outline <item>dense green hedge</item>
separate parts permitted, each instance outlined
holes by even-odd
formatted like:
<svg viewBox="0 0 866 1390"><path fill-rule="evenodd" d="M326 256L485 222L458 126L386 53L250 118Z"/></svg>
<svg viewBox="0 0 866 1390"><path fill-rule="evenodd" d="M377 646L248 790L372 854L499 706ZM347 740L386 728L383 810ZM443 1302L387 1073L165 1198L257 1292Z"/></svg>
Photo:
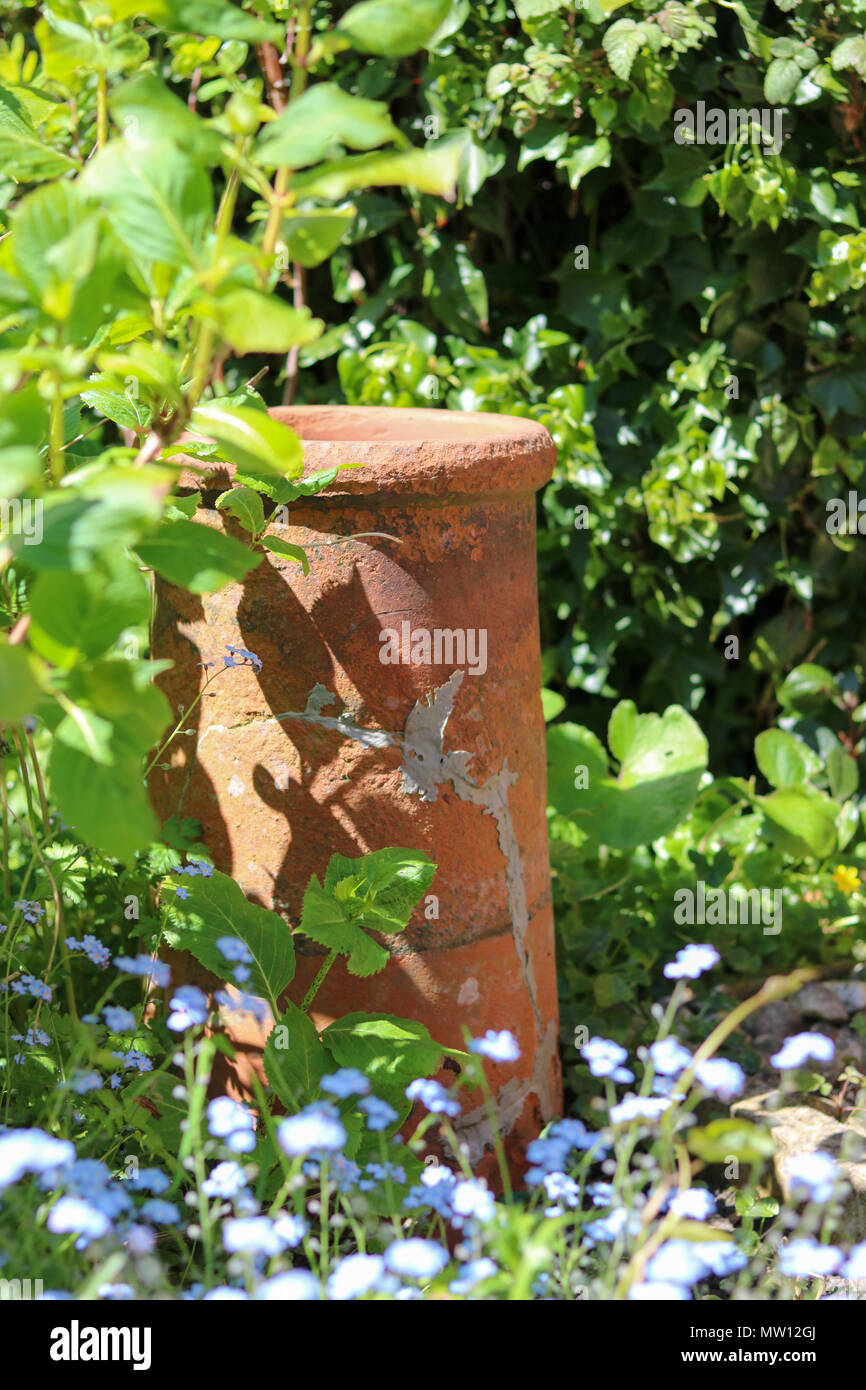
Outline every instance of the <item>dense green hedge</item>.
<svg viewBox="0 0 866 1390"><path fill-rule="evenodd" d="M548 424L560 446L559 474L543 498L542 601L547 683L565 696L577 717L601 730L614 696L629 695L644 709L680 703L695 714L710 737L712 766L750 773L753 734L775 720L777 682L797 661L817 660L855 688L864 652L858 614L865 562L856 537L827 535L824 502L856 488L861 473L866 399L863 135L866 6L858 3L568 5L549 0L453 6L463 23L427 57L338 63L341 80L369 96L387 96L407 131L471 136L459 198L446 215L438 202L372 194L356 199L362 216L328 268L308 272L307 292L314 309L335 327L302 358L301 395L335 398L337 384L348 400L530 413ZM675 111L774 107L782 128L781 153L754 143L677 144ZM739 659L724 655L730 635L738 637Z"/></svg>

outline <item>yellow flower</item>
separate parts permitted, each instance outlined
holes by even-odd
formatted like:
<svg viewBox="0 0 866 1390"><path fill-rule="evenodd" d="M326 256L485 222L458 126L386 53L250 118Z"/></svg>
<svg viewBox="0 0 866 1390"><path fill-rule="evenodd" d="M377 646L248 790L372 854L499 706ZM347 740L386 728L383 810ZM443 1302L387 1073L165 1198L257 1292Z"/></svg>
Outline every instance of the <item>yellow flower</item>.
<svg viewBox="0 0 866 1390"><path fill-rule="evenodd" d="M860 885L859 874L857 868L848 868L842 865L838 865L832 876L834 884L845 894L850 894L856 891Z"/></svg>

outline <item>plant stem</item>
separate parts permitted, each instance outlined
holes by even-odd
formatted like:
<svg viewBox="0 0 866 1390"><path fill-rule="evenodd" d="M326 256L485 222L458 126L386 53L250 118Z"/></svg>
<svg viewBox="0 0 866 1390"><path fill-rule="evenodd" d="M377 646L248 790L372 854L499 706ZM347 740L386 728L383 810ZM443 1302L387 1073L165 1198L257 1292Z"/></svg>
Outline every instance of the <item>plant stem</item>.
<svg viewBox="0 0 866 1390"><path fill-rule="evenodd" d="M301 1011L307 1013L313 1001L337 956L338 952L335 947L328 953L323 964L309 988L301 1004Z"/></svg>
<svg viewBox="0 0 866 1390"><path fill-rule="evenodd" d="M108 134L107 76L104 70L97 73L97 147L100 151L107 144Z"/></svg>

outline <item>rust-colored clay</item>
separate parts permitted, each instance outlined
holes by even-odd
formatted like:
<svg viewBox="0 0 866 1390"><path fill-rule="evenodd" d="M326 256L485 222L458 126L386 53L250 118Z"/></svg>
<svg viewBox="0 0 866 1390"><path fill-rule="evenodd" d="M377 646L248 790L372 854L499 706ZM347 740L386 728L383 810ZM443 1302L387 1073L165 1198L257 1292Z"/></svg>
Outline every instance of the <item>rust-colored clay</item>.
<svg viewBox="0 0 866 1390"><path fill-rule="evenodd" d="M545 813L545 767L536 589L535 492L550 476L555 450L547 432L533 421L492 415L425 410L301 407L272 412L304 438L306 473L353 460L363 466L340 473L325 493L296 502L274 534L306 548L312 571L270 554L245 582L199 598L160 582L152 654L176 663L159 681L174 706L189 707L204 680L199 662L221 662L227 643L255 651L264 665L227 670L196 710L195 736L174 743L170 771L155 774L151 790L159 813L196 816L217 864L253 898L297 923L304 886L314 872L321 878L332 852L352 856L392 845L424 850L438 866L430 896L415 912L408 931L389 940L393 957L383 973L363 980L349 975L339 959L315 1001L313 1017L320 1027L348 1011L386 1011L421 1020L445 1045L464 1046L464 1033L507 1028L519 1038L521 1061L488 1069L510 1158L519 1170L522 1147L561 1106L553 929ZM268 1029L235 1012L226 1021L244 1061L257 1063ZM196 519L241 535L212 502L231 481L232 468L218 466ZM486 1156L488 1124L480 1106L456 1122L476 1166ZM321 962L321 949L298 935L299 968L290 995L299 1001ZM382 663L384 630L409 638L399 665ZM467 656L448 645L456 631L473 646ZM440 664L426 664L424 631Z"/></svg>

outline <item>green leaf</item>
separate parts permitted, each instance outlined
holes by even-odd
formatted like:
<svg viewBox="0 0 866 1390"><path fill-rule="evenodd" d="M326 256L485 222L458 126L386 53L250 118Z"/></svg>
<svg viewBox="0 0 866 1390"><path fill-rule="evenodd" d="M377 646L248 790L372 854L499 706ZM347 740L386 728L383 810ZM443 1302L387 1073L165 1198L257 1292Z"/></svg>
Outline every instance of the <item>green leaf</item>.
<svg viewBox="0 0 866 1390"><path fill-rule="evenodd" d="M13 232L12 253L21 278L37 304L54 317L66 320L70 314L74 284L90 273L98 255L97 225L78 186L67 181L58 181L38 189L19 202L10 219Z"/></svg>
<svg viewBox="0 0 866 1390"><path fill-rule="evenodd" d="M137 688L138 673L131 661L104 661L90 670L87 695L91 706L82 720L70 717L61 737L55 738L50 761L51 789L63 817L84 841L128 863L155 838L158 827L143 783L142 757L156 743L172 717L166 697L153 685ZM110 736L103 725L111 724Z"/></svg>
<svg viewBox="0 0 866 1390"><path fill-rule="evenodd" d="M413 910L431 885L437 868L423 852L400 848L390 848L369 853L359 859L351 859L338 854L332 855L326 870L325 889L356 911L356 920L377 930L389 933L401 931L407 927Z"/></svg>
<svg viewBox="0 0 866 1390"><path fill-rule="evenodd" d="M163 139L168 131L172 140L188 153L209 163L220 161L223 138L217 131L211 128L177 96L154 73L141 73L113 90L109 98L109 110L128 138L139 138L147 142Z"/></svg>
<svg viewBox="0 0 866 1390"><path fill-rule="evenodd" d="M566 704L565 698L558 692L543 687L541 693L543 717L546 723L550 722L562 712Z"/></svg>
<svg viewBox="0 0 866 1390"><path fill-rule="evenodd" d="M770 63L765 74L764 85L764 95L767 101L774 105L784 105L791 99L802 77L802 69L794 58L776 57Z"/></svg>
<svg viewBox="0 0 866 1390"><path fill-rule="evenodd" d="M325 164L296 176L292 183L299 197L313 197L336 201L359 189L376 186L397 185L454 200L464 144L460 141L450 141L429 149L415 149L394 153L375 153L353 156Z"/></svg>
<svg viewBox="0 0 866 1390"><path fill-rule="evenodd" d="M178 882L190 895L184 900L173 895L166 907L168 925L165 935L171 945L191 952L207 970L222 980L230 979L232 967L215 943L222 937L237 937L246 944L252 956L249 979L244 987L248 992L268 1000L276 1017L279 1013L279 998L294 977L295 957L291 929L280 916L249 901L235 881L216 870L211 877L185 876ZM172 885L167 885L166 894L171 893Z"/></svg>
<svg viewBox="0 0 866 1390"><path fill-rule="evenodd" d="M0 474L4 496L8 499L16 498L41 480L43 472L42 460L35 448L23 447L0 448Z"/></svg>
<svg viewBox="0 0 866 1390"><path fill-rule="evenodd" d="M754 1164L773 1155L775 1147L770 1131L743 1119L717 1119L705 1126L691 1130L687 1137L687 1143L690 1150L706 1163L721 1164L727 1162L732 1155L745 1164Z"/></svg>
<svg viewBox="0 0 866 1390"><path fill-rule="evenodd" d="M783 708L804 714L815 713L829 701L839 697L839 689L834 676L826 668L809 663L794 667L777 690L777 697Z"/></svg>
<svg viewBox="0 0 866 1390"><path fill-rule="evenodd" d="M318 1094L321 1080L331 1069L331 1059L312 1021L293 1003L289 1002L268 1038L265 1046L263 1059L266 1076L277 1096L290 1111L297 1110Z"/></svg>
<svg viewBox="0 0 866 1390"><path fill-rule="evenodd" d="M216 507L237 519L254 539L263 530L266 524L262 499L258 492L248 487L236 487L220 495L216 501Z"/></svg>
<svg viewBox="0 0 866 1390"><path fill-rule="evenodd" d="M351 974L364 977L377 973L387 964L389 957L388 950L372 939L362 928L353 921L344 906L322 887L314 874L310 880L304 894L301 918L298 929L312 940L346 957L346 966Z"/></svg>
<svg viewBox="0 0 866 1390"><path fill-rule="evenodd" d="M680 706L672 706L662 715L637 715L630 701L614 710L610 730L622 765L616 778L610 776L604 749L596 737L581 726L565 723L548 728L549 802L558 812L571 815L592 842L623 850L650 842L674 829L693 805L707 761L707 742L695 721Z"/></svg>
<svg viewBox="0 0 866 1390"><path fill-rule="evenodd" d="M807 793L799 789L786 787L765 796L760 796L754 799L775 831L774 837L787 852L799 858L814 856L823 860L836 852L837 844L834 804L827 797L815 792Z"/></svg>
<svg viewBox="0 0 866 1390"><path fill-rule="evenodd" d="M137 544L136 550L142 562L169 582L195 593L212 592L231 582L242 582L248 573L260 563L262 557L254 553L235 538L195 522L184 520L164 521L154 536Z"/></svg>
<svg viewBox="0 0 866 1390"><path fill-rule="evenodd" d="M401 134L390 118L386 104L351 95L334 83L324 82L311 87L297 100L288 105L275 121L265 127L253 157L256 163L268 168L282 166L299 169L340 155L345 147L354 150L371 150L386 143L402 140Z"/></svg>
<svg viewBox="0 0 866 1390"><path fill-rule="evenodd" d="M0 724L16 721L33 712L43 698L39 678L39 666L31 653L21 646L11 646L5 641L0 641Z"/></svg>
<svg viewBox="0 0 866 1390"><path fill-rule="evenodd" d="M866 37L860 36L850 36L845 38L833 48L830 60L832 68L837 71L847 68L853 68L862 77L866 78Z"/></svg>
<svg viewBox="0 0 866 1390"><path fill-rule="evenodd" d="M200 434L215 441L228 459L242 469L274 478L297 478L303 471L303 452L300 440L293 431L264 412L245 406L227 405L214 401L193 410L191 427Z"/></svg>
<svg viewBox="0 0 866 1390"><path fill-rule="evenodd" d="M448 238L443 240L439 249L431 256L424 287L430 307L446 328L455 333L487 331L489 311L487 288L482 271L474 265L465 246Z"/></svg>
<svg viewBox="0 0 866 1390"><path fill-rule="evenodd" d="M205 298L197 301L192 310L195 316L209 319L215 324L223 340L237 353L263 352L285 354L290 348L307 346L321 336L324 326L322 321L313 317L308 307L294 308L276 296L247 288L234 288L216 298Z"/></svg>
<svg viewBox="0 0 866 1390"><path fill-rule="evenodd" d="M4 175L19 182L34 182L56 178L77 166L74 161L61 151L57 150L37 132L24 107L15 95L5 87L0 87L0 168Z"/></svg>
<svg viewBox="0 0 866 1390"><path fill-rule="evenodd" d="M310 574L310 566L306 552L302 547L294 545L274 536L264 536L261 542L268 550L284 558L301 564L304 575Z"/></svg>
<svg viewBox="0 0 866 1390"><path fill-rule="evenodd" d="M368 1014L360 1012L344 1016L329 1026L322 1035L322 1041L339 1067L356 1067L367 1075L374 1087L379 1083L391 1084L403 1088L414 1079L430 1075L439 1070L442 1060L442 1048L433 1039L424 1025L415 1021L397 1018L386 1014Z"/></svg>
<svg viewBox="0 0 866 1390"><path fill-rule="evenodd" d="M25 557L27 565L37 570L87 571L97 562L96 557L112 548L136 543L144 530L157 523L163 505L152 480L142 473L107 469L97 473L78 491L71 488L55 491L44 498L42 512L42 538L39 544L28 544L25 536L18 534L10 538L11 549Z"/></svg>
<svg viewBox="0 0 866 1390"><path fill-rule="evenodd" d="M172 267L197 266L206 234L213 221L212 190L210 178L198 162L166 137L148 142L127 140L110 142L87 166L79 183L87 194L100 202L108 215L113 233L147 268L158 262Z"/></svg>
<svg viewBox="0 0 866 1390"><path fill-rule="evenodd" d="M31 591L31 618L30 641L35 650L55 664L64 667L72 666L82 655L91 658L100 656L108 650L127 627L148 622L151 604L149 589L144 576L122 555L108 554L102 567L80 574L44 572L37 577Z"/></svg>
<svg viewBox="0 0 866 1390"><path fill-rule="evenodd" d="M600 167L609 167L611 160L611 148L609 138L603 135L594 141L583 145L557 162L559 167L565 168L571 188L577 188L581 180L594 169Z"/></svg>
<svg viewBox="0 0 866 1390"><path fill-rule="evenodd" d="M807 776L820 768L820 761L804 743L791 734L777 729L768 729L759 734L755 741L755 754L759 769L771 785L776 788L796 785L806 780Z"/></svg>
<svg viewBox="0 0 866 1390"><path fill-rule="evenodd" d="M642 28L631 19L622 19L617 21L606 30L602 40L602 45L613 72L624 81L628 79L634 62L645 41Z"/></svg>
<svg viewBox="0 0 866 1390"><path fill-rule="evenodd" d="M124 19L137 14L144 15L161 28L171 31L209 36L226 40L240 40L252 43L271 42L282 42L286 36L279 25L265 21L244 11L227 0L107 0L112 16L117 19Z"/></svg>
<svg viewBox="0 0 866 1390"><path fill-rule="evenodd" d="M346 36L358 51L388 57L402 57L407 56L426 46L448 16L452 0L363 0L360 4L354 5L339 21L336 31Z"/></svg>
<svg viewBox="0 0 866 1390"><path fill-rule="evenodd" d="M288 259L307 268L312 268L329 258L340 244L356 218L357 210L353 203L343 207L291 215L285 222L282 237Z"/></svg>
<svg viewBox="0 0 866 1390"><path fill-rule="evenodd" d="M832 747L827 757L827 769L830 785L831 794L835 800L843 801L856 794L859 787L859 773L857 760L840 747Z"/></svg>

